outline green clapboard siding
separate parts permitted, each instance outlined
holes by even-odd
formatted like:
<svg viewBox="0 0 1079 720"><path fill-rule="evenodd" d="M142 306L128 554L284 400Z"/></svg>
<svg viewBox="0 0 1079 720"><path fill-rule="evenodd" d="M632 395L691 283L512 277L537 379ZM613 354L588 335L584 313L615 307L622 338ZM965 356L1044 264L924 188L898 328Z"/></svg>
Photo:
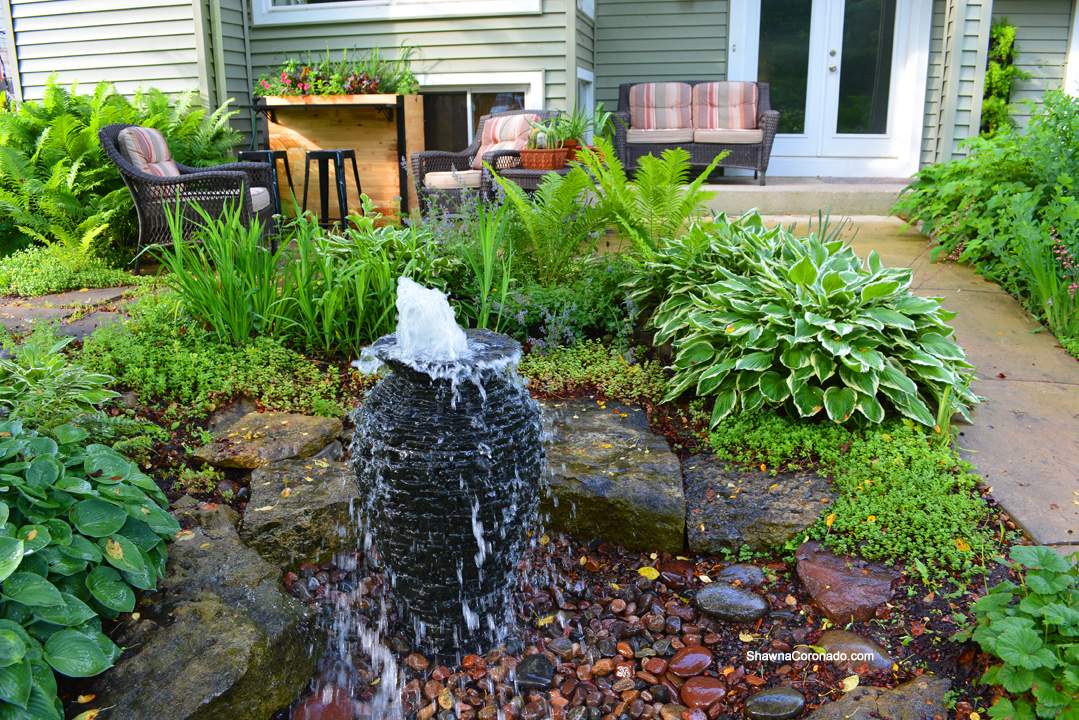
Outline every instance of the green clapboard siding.
<svg viewBox="0 0 1079 720"><path fill-rule="evenodd" d="M1030 100L1038 103L1046 90L1062 88L1067 60L1069 34L1072 18L1072 0L995 0L993 8L993 21L1006 17L1010 24L1016 26L1016 40L1020 50L1016 65L1033 76L1030 80L1015 82L1012 93L1013 117L1022 128L1029 122L1030 112L1023 101Z"/></svg>
<svg viewBox="0 0 1079 720"><path fill-rule="evenodd" d="M597 0L595 40L596 98L613 110L617 105L619 84L630 82L678 80L688 79L721 80L726 78L728 0L672 0L659 2L632 0Z"/></svg>
<svg viewBox="0 0 1079 720"><path fill-rule="evenodd" d="M22 84L24 99L42 98L47 80L54 72L62 83L78 82L86 91L102 79L112 81L121 93L132 94L140 87L155 87L167 93L199 88L199 81L192 5L190 0L50 0L41 1L9 0L14 38L7 51Z"/></svg>
<svg viewBox="0 0 1079 720"><path fill-rule="evenodd" d="M220 7L220 39L222 51L221 59L224 63L225 87L227 97L233 100L231 108L239 112L231 118L231 126L246 136L240 149L248 148L253 125L253 117L250 107L252 81L248 74L248 61L245 34L251 30L245 27L245 3L241 0L218 0Z"/></svg>
<svg viewBox="0 0 1079 720"><path fill-rule="evenodd" d="M595 24L593 19L583 12L578 11L577 16L576 34L577 62L578 67L591 71L595 69L594 53L595 37Z"/></svg>
<svg viewBox="0 0 1079 720"><path fill-rule="evenodd" d="M285 57L324 53L328 48L333 56L354 48L362 52L378 45L388 56L395 56L402 43L420 48L422 55L413 58L413 70L418 74L476 73L544 72L544 98L538 99L548 108L565 109L567 56L566 4L565 0L544 0L540 14L377 21L261 26L250 27L251 56L254 79L279 64Z"/></svg>

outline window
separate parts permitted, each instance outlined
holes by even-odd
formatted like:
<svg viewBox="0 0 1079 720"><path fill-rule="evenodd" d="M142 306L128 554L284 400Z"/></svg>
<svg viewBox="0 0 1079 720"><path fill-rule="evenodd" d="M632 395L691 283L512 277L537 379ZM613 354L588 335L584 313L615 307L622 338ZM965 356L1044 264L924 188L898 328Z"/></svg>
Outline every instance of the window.
<svg viewBox="0 0 1079 720"><path fill-rule="evenodd" d="M333 22L416 19L429 18L436 19L475 16L494 16L541 13L541 0L254 0L252 4L253 25L262 25Z"/></svg>
<svg viewBox="0 0 1079 720"><path fill-rule="evenodd" d="M481 89L460 91L423 91L425 149L459 152L470 144L478 129L480 117L492 113L525 109L525 92L521 90L496 90Z"/></svg>

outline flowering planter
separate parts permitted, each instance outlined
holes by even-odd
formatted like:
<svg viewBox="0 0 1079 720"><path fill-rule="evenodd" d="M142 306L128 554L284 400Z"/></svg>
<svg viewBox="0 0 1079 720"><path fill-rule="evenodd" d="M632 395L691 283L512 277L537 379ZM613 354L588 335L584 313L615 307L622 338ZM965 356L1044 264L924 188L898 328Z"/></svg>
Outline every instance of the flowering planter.
<svg viewBox="0 0 1079 720"><path fill-rule="evenodd" d="M302 209L306 151L350 149L355 151L362 190L389 221L396 220L418 206L413 181L404 170L411 154L424 151L423 102L419 95L378 95L299 96L273 96L260 99L268 112L270 149L287 151L295 188L296 202ZM319 177L317 163L311 162L307 196L307 211L319 212ZM361 209L350 162L346 160L345 169L348 207L350 211ZM329 215L339 217L334 173L331 165ZM291 197L286 197L288 185L283 175L279 180L285 212L295 212Z"/></svg>

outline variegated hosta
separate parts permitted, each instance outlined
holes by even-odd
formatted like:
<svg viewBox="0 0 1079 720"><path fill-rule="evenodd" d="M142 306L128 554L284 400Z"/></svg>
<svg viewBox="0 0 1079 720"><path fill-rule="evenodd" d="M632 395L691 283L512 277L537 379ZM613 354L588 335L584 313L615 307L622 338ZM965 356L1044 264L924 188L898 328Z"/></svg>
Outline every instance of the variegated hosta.
<svg viewBox="0 0 1079 720"><path fill-rule="evenodd" d="M713 424L734 411L751 411L764 406L783 406L805 418L824 413L835 422L880 423L890 409L927 426L935 425L935 411L943 401L966 418L968 407L979 400L968 389L969 380L960 368L971 368L946 323L955 315L944 310L938 301L910 294L911 270L884 267L875 250L865 263L840 242L826 244L814 237L799 240L782 228L767 231L757 216L749 216L731 224L722 219L711 228L698 228L666 246L657 256L651 277L665 280L668 293L653 315L657 344L674 341L676 372L668 400L693 387L699 397L714 396ZM636 292L644 297L649 292L639 282Z"/></svg>

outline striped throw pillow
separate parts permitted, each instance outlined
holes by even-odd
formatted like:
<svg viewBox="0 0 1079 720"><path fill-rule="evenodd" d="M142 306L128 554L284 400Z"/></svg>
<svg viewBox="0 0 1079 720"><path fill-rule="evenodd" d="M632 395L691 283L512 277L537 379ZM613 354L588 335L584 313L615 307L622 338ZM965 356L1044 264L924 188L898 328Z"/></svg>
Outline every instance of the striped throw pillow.
<svg viewBox="0 0 1079 720"><path fill-rule="evenodd" d="M692 108L694 128L710 130L744 130L757 128L758 87L755 82L720 82L702 83L694 86Z"/></svg>
<svg viewBox="0 0 1079 720"><path fill-rule="evenodd" d="M687 83L673 82L665 83L644 83L633 85L630 90L631 129L646 130L687 129L691 128L691 88Z"/></svg>
<svg viewBox="0 0 1079 720"><path fill-rule="evenodd" d="M180 170L172 159L166 142L161 132L153 128L137 127L127 127L119 133L119 146L121 153L131 164L144 173L159 177L179 177Z"/></svg>
<svg viewBox="0 0 1079 720"><path fill-rule="evenodd" d="M499 150L519 150L525 147L532 127L531 123L538 120L538 116L534 114L517 114L490 118L484 122L481 138L481 145L472 163L472 168L476 170L482 170L482 159L484 154Z"/></svg>

